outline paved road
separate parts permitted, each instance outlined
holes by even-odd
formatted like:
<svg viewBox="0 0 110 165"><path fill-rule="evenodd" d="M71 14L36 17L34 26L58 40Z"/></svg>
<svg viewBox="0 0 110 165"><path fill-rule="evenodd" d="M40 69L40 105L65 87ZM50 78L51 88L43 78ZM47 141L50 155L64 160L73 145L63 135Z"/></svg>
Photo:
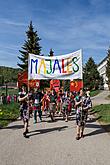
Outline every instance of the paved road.
<svg viewBox="0 0 110 165"><path fill-rule="evenodd" d="M23 126L21 121L14 122L10 124L7 128L0 130L0 165L110 165L110 136L101 128L97 122L93 121L88 121L85 131L85 135L84 139L80 139L79 141L75 141L76 131L75 117L73 116L69 122L66 122L60 119L62 118L57 118L56 122L51 123L49 118L46 118L44 115L43 122L38 122L35 126L31 118L30 125L30 129L29 138L25 139L22 135L23 130ZM102 95L100 94L100 100ZM102 101L99 102L102 103Z"/></svg>
<svg viewBox="0 0 110 165"><path fill-rule="evenodd" d="M93 105L107 104L110 104L110 99L105 98L109 95L110 95L110 91L102 91L101 93L96 96L92 98Z"/></svg>

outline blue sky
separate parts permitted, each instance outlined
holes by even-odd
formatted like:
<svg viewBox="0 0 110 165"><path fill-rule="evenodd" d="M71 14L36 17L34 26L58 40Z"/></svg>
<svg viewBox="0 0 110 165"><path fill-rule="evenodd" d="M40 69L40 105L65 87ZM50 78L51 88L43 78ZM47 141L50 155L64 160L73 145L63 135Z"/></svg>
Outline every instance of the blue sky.
<svg viewBox="0 0 110 165"><path fill-rule="evenodd" d="M19 51L23 45L26 38L26 32L29 24L31 20L33 21L34 29L38 31L38 34L41 39L40 44L42 47L42 53L47 55L52 47L55 55L70 53L79 49L83 49L83 61L84 63L92 56L97 65L107 54L107 50L110 45L110 1L108 0L48 0L0 0L0 65L4 66L17 67L17 62L20 62L16 56L20 56Z"/></svg>

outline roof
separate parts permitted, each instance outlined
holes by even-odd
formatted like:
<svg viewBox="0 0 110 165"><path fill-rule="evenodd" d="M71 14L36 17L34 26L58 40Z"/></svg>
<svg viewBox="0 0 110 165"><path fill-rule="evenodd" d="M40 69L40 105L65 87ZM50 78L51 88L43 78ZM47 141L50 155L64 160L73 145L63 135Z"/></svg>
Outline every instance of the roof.
<svg viewBox="0 0 110 165"><path fill-rule="evenodd" d="M107 56L97 65L99 66L104 62L107 60L108 56Z"/></svg>

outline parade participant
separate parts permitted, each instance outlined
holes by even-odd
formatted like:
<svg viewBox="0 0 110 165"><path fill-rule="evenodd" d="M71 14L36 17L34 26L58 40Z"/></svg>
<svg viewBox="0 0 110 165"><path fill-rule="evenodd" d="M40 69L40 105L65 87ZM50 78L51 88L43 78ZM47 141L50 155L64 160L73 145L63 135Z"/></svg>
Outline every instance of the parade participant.
<svg viewBox="0 0 110 165"><path fill-rule="evenodd" d="M36 89L36 91L34 95L34 124L37 123L37 111L39 116L40 121L42 121L42 113L41 108L42 102L41 101L43 96L42 92L38 89Z"/></svg>
<svg viewBox="0 0 110 165"><path fill-rule="evenodd" d="M11 97L8 93L7 99L7 103L10 104L11 102Z"/></svg>
<svg viewBox="0 0 110 165"><path fill-rule="evenodd" d="M29 117L33 117L33 113L32 115L33 111L33 107L34 99L34 91L32 89L30 90L28 96L29 94Z"/></svg>
<svg viewBox="0 0 110 165"><path fill-rule="evenodd" d="M68 107L70 103L70 100L69 93L68 92L64 93L64 95L62 97L62 108L63 118L65 118L65 122L68 122L68 113L69 115Z"/></svg>
<svg viewBox="0 0 110 165"><path fill-rule="evenodd" d="M18 93L18 97L19 99L19 95L21 98L25 96L26 94L24 87L23 86L20 90L20 92ZM20 111L20 115L19 119L22 119L23 117L23 111L22 106L22 102L20 102L20 106L19 109ZM18 101L19 101L20 100L18 100Z"/></svg>
<svg viewBox="0 0 110 165"><path fill-rule="evenodd" d="M14 102L17 102L17 95L15 93L14 96L13 94Z"/></svg>
<svg viewBox="0 0 110 165"><path fill-rule="evenodd" d="M81 89L79 93L76 95L75 100L76 115L77 130L77 133L76 140L78 140L82 137L84 137L84 134L83 136L86 121L88 106L87 108L87 104L85 104L85 98L83 96L83 90Z"/></svg>
<svg viewBox="0 0 110 165"><path fill-rule="evenodd" d="M86 93L89 98L90 96L90 91L88 87Z"/></svg>
<svg viewBox="0 0 110 165"><path fill-rule="evenodd" d="M49 99L50 101L49 97L48 92L47 90L44 94L44 95L41 101L42 101L44 111L46 114L46 116L49 110Z"/></svg>
<svg viewBox="0 0 110 165"><path fill-rule="evenodd" d="M57 114L58 112L60 116L61 115L62 109L62 97L60 93L61 92L58 92L57 101Z"/></svg>
<svg viewBox="0 0 110 165"><path fill-rule="evenodd" d="M54 121L55 120L54 117L56 109L56 95L54 95L54 91L52 90L49 96L49 107L51 120Z"/></svg>
<svg viewBox="0 0 110 165"><path fill-rule="evenodd" d="M25 135L28 133L28 129L29 115L28 102L28 94L24 96L21 94L22 95L18 96L18 100L21 104L22 108L22 117L24 126L24 130L23 135L24 137L28 137Z"/></svg>

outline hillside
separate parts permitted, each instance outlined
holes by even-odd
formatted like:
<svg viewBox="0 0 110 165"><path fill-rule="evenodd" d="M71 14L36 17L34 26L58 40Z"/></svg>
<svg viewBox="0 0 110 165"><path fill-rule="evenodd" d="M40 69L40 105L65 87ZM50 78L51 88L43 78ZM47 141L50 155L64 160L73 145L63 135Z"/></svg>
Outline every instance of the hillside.
<svg viewBox="0 0 110 165"><path fill-rule="evenodd" d="M0 85L3 85L5 81L13 82L17 82L17 77L19 71L20 73L20 69L16 68L7 67L3 66L0 66Z"/></svg>

